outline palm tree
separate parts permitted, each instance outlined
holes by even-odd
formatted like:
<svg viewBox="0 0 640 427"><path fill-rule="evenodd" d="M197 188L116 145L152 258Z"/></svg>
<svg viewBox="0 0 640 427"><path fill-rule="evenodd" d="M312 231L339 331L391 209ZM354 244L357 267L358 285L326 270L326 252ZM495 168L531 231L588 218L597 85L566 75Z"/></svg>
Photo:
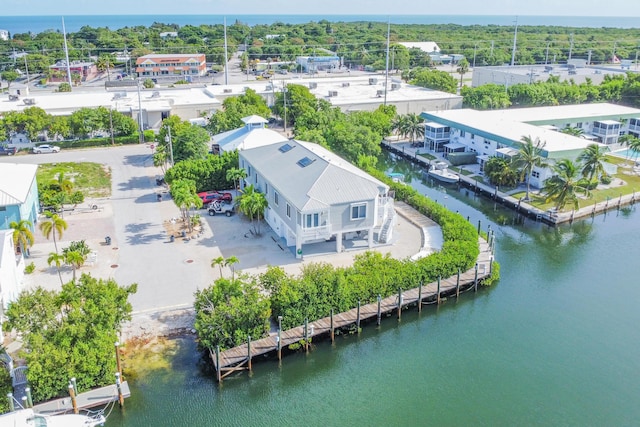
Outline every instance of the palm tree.
<svg viewBox="0 0 640 427"><path fill-rule="evenodd" d="M545 181L543 190L546 195L546 201L553 200L557 209L562 210L568 203L572 204L575 209L579 208L579 204L578 193L581 193L588 197L591 195L587 185L580 178L579 167L573 161L566 159L562 159L553 167L555 175Z"/></svg>
<svg viewBox="0 0 640 427"><path fill-rule="evenodd" d="M20 253L21 253L25 256L29 255L28 249L33 245L34 241L34 236L32 232L33 224L29 221L24 219L17 222L13 221L9 225L12 230L13 228L13 238L14 246L20 249Z"/></svg>
<svg viewBox="0 0 640 427"><path fill-rule="evenodd" d="M57 176L53 181L59 188L60 194L59 199L61 208L62 216L64 215L64 203L69 195L70 196L73 190L73 183L71 180L67 179L63 171L60 171Z"/></svg>
<svg viewBox="0 0 640 427"><path fill-rule="evenodd" d="M222 266L225 264L225 259L221 256L218 257L211 260L211 267L214 268L217 266L219 267L220 274L220 278L224 277L223 276Z"/></svg>
<svg viewBox="0 0 640 427"><path fill-rule="evenodd" d="M618 142L624 146L628 146L631 150L627 152L627 159L629 160L631 152L634 152L635 157L637 158L639 152L640 146L640 139L630 134L626 134L619 137Z"/></svg>
<svg viewBox="0 0 640 427"><path fill-rule="evenodd" d="M110 81L110 76L109 69L114 65L113 60L110 54L104 54L100 55L96 63L98 70L102 72L106 70L107 72L108 81Z"/></svg>
<svg viewBox="0 0 640 427"><path fill-rule="evenodd" d="M460 88L462 88L463 84L463 77L469 70L469 62L465 59L467 58L464 58L458 62L457 72L460 74Z"/></svg>
<svg viewBox="0 0 640 427"><path fill-rule="evenodd" d="M78 251L67 251L63 256L65 263L71 265L73 272L73 281L77 280L76 279L76 270L83 265L85 261L85 257Z"/></svg>
<svg viewBox="0 0 640 427"><path fill-rule="evenodd" d="M58 253L56 237L61 238L63 234L63 231L67 229L68 225L65 220L56 214L49 212L45 212L46 217L47 215L48 220L44 221L39 224L39 227L45 237L49 239L52 234L53 236L53 240L56 253Z"/></svg>
<svg viewBox="0 0 640 427"><path fill-rule="evenodd" d="M392 125L392 131L394 131L398 136L398 141L401 137L405 137L407 136L406 132L407 126L407 117L404 115L396 115L393 120Z"/></svg>
<svg viewBox="0 0 640 427"><path fill-rule="evenodd" d="M408 113L407 116L406 131L410 138L411 144L418 138L424 138L425 133L425 129L423 119L418 115L414 113Z"/></svg>
<svg viewBox="0 0 640 427"><path fill-rule="evenodd" d="M226 178L227 180L232 181L234 182L235 186L235 187L238 191L240 188L240 180L244 179L247 177L247 173L245 169L241 168L232 168L228 170L227 169Z"/></svg>
<svg viewBox="0 0 640 427"><path fill-rule="evenodd" d="M239 263L239 259L236 256L232 256L224 260L224 265L230 267L232 274L232 281L234 280L235 276L235 271L234 264L235 264Z"/></svg>
<svg viewBox="0 0 640 427"><path fill-rule="evenodd" d="M582 171L582 175L591 181L595 178L605 174L604 165L603 165L606 156L604 151L601 150L599 144L591 144L578 156L577 160L583 162Z"/></svg>
<svg viewBox="0 0 640 427"><path fill-rule="evenodd" d="M55 264L59 277L61 285L63 285L63 281L61 275L60 267L65 260L64 256L55 252L51 252L47 260L49 266L51 266L51 264Z"/></svg>
<svg viewBox="0 0 640 427"><path fill-rule="evenodd" d="M537 137L535 141L532 140L531 136L523 136L521 140L524 144L520 148L516 158L516 162L521 168L521 180L526 176L526 194L524 200L529 201L530 183L530 179L535 167L545 167L547 166L541 154L542 153L542 149L546 144L545 142L541 142Z"/></svg>
<svg viewBox="0 0 640 427"><path fill-rule="evenodd" d="M563 129L559 132L573 136L579 137L583 135L584 131L582 128L574 127L567 127Z"/></svg>
<svg viewBox="0 0 640 427"><path fill-rule="evenodd" d="M637 161L637 159L640 154L640 138L635 137L633 140L629 141L629 147L632 151L634 154L634 161Z"/></svg>
<svg viewBox="0 0 640 427"><path fill-rule="evenodd" d="M254 185L250 185L243 190L243 194L239 198L239 208L242 213L251 218L252 224L254 224L254 230L258 236L260 233L260 221L264 212L268 205L268 201L264 195L255 191ZM258 227L255 226L254 219L258 219Z"/></svg>

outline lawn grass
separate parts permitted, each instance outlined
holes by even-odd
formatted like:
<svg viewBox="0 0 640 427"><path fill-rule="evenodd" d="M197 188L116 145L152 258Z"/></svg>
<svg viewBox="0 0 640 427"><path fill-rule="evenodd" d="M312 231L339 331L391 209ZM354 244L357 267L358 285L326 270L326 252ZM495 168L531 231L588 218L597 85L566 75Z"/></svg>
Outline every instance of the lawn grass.
<svg viewBox="0 0 640 427"><path fill-rule="evenodd" d="M91 198L108 197L111 193L111 174L110 169L101 164L88 162L82 163L65 162L65 163L42 164L38 166L37 177L38 182L49 182L57 179L60 173L64 173L65 177L74 183L74 189L82 192L86 197Z"/></svg>

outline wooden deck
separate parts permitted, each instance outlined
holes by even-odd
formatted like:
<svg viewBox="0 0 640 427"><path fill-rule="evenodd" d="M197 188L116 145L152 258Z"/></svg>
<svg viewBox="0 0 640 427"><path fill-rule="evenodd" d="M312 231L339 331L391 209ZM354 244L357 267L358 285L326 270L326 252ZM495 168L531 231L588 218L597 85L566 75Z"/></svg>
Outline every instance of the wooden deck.
<svg viewBox="0 0 640 427"><path fill-rule="evenodd" d="M281 349L309 338L330 335L333 341L333 332L337 329L353 326L359 327L362 323L371 321L375 318L379 325L381 318L396 312L400 319L403 310L398 308L414 305L420 310L424 303L439 303L442 295L458 295L462 291L477 287L477 283L491 275L491 264L493 260L493 256L490 245L484 239L479 239L480 245L480 253L475 266L467 271L461 273L459 280L457 275L436 282L430 283L413 289L403 290L400 295L396 294L382 299L378 302L362 305L346 312L334 314L308 323L307 334L303 325L281 332ZM238 370L251 370L251 360L255 357L278 351L278 337L277 333L264 338L232 348L222 352L211 352L210 355L214 365L218 381Z"/></svg>
<svg viewBox="0 0 640 427"><path fill-rule="evenodd" d="M79 409L87 409L105 405L118 400L118 395L117 386L115 384L80 393L76 397L77 405ZM34 412L45 415L52 415L66 413L72 413L73 409L71 397L66 397L34 405ZM130 397L130 391L127 381L121 382L121 388L124 399Z"/></svg>

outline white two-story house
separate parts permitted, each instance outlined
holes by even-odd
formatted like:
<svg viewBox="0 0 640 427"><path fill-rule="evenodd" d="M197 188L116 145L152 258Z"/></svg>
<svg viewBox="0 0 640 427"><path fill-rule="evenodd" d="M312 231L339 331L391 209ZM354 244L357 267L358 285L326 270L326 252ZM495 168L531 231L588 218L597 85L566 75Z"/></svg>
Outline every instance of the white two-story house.
<svg viewBox="0 0 640 427"><path fill-rule="evenodd" d="M267 197L268 205L265 214L265 220L279 237L285 240L287 246L295 248L296 258L302 258L304 245L336 239L336 252L343 251L343 239L367 239L370 249L375 241L383 243L391 238L393 222L393 199L388 196L389 187L318 144L294 140L287 141L239 151L240 167L246 170L247 176L243 185L252 185Z"/></svg>

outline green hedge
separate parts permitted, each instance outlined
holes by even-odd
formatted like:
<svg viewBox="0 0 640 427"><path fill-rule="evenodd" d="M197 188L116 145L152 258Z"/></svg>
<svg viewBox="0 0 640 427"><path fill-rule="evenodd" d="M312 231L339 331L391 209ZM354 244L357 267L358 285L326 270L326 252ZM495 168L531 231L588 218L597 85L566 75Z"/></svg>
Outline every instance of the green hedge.
<svg viewBox="0 0 640 427"><path fill-rule="evenodd" d="M108 138L97 138L78 140L72 140L55 142L56 145L62 148L82 148L93 147L108 146L112 145L111 138L107 137ZM138 134L132 135L114 137L114 141L115 145L122 145L135 144L139 143L139 138Z"/></svg>

